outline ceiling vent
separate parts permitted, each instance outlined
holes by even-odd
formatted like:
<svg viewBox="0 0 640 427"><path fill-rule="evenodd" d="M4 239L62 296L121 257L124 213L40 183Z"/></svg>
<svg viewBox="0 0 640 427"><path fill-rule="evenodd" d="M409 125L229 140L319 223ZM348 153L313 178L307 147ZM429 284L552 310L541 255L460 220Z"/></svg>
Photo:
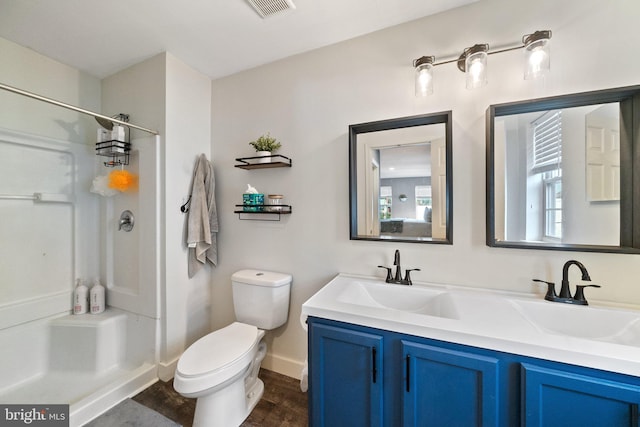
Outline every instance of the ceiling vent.
<svg viewBox="0 0 640 427"><path fill-rule="evenodd" d="M293 4L293 0L247 0L256 11L262 18L265 18L272 15L286 10L295 9L295 5Z"/></svg>

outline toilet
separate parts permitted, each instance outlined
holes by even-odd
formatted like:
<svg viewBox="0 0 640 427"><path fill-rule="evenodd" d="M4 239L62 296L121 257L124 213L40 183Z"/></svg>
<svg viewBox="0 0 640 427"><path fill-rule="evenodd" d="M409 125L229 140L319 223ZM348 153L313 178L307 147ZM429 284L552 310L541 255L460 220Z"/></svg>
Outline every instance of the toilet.
<svg viewBox="0 0 640 427"><path fill-rule="evenodd" d="M288 316L289 299L292 275L259 270L247 269L234 273L231 278L235 314L237 321L196 341L183 353L178 362L174 378L174 389L185 397L197 399L193 427L228 427L239 426L249 415L262 396L265 387L258 375L261 363L266 353L266 343L262 340L266 330L274 329L286 323Z"/></svg>

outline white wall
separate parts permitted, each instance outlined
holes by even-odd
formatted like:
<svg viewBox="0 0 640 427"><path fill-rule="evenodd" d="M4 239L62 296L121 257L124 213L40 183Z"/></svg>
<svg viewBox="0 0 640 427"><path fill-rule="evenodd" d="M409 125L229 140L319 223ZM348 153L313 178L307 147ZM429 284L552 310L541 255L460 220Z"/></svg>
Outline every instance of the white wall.
<svg viewBox="0 0 640 427"><path fill-rule="evenodd" d="M540 293L531 278L560 281L562 263L574 257L585 263L594 281L604 286L588 295L590 299L640 304L640 286L636 285L640 267L638 256L488 248L485 244L485 110L492 104L640 83L640 61L628 52L628 47L640 42L640 33L634 30L640 11L640 3L630 0L592 0L540 1L533 5L520 0L485 0L478 3L382 31L214 81L212 89L212 150L217 162L218 204L220 215L220 266L213 273L212 319L215 328L232 322L230 275L239 268L256 267L291 273L294 277L289 323L269 335L271 357L264 365L291 375L299 375L298 364L306 357L306 337L299 320L301 304L339 271L382 276L377 264L391 264L394 249L401 249L403 266L421 268L414 279ZM348 194L348 124L447 110L453 110L453 195L454 223L453 246L349 241ZM414 98L412 59L428 54L444 57L458 55L464 48L483 41L495 46L519 41L524 34L543 29L552 29L552 72L544 82L522 80L522 51L489 56L489 86L473 91L465 90L464 75L452 64L435 67L435 95L422 99ZM294 213L278 223L241 221L232 212L248 182L263 192L284 194ZM235 157L252 154L248 142L268 131L283 142L281 153L294 159L292 168L247 171L233 167Z"/></svg>
<svg viewBox="0 0 640 427"><path fill-rule="evenodd" d="M185 216L180 210L180 206L187 201L196 156L203 153L216 165L216 159L211 157L210 143L211 137L211 80L167 53L166 70L166 130L163 161L165 172L164 182L165 198L163 209L165 217L165 251L162 262L164 273L164 303L165 307L163 348L161 352L164 369L159 373L163 380L173 376L177 359L186 347L210 331L211 317L211 264L204 267L190 280L187 274L187 252L183 235Z"/></svg>
<svg viewBox="0 0 640 427"><path fill-rule="evenodd" d="M100 109L101 95L99 79L56 61L0 37L0 82L15 87L89 110L96 111ZM2 108L0 116L0 127L41 135L51 138L86 144L92 143L95 139L94 120L88 116L2 90L0 94L0 104Z"/></svg>
<svg viewBox="0 0 640 427"><path fill-rule="evenodd" d="M120 112L130 113L132 122L159 131L161 136L160 151L161 186L164 191L161 202L160 223L161 236L160 249L159 284L161 291L161 330L159 354L160 362L159 376L165 380L172 378L177 360L185 348L198 338L210 331L210 267L205 268L189 281L187 274L187 253L183 237L184 215L179 208L187 199L196 156L204 152L210 159L210 92L211 83L210 79L186 65L169 53L163 53L131 67L105 79L103 83L104 99L103 106L113 114ZM154 272L148 271L150 282Z"/></svg>

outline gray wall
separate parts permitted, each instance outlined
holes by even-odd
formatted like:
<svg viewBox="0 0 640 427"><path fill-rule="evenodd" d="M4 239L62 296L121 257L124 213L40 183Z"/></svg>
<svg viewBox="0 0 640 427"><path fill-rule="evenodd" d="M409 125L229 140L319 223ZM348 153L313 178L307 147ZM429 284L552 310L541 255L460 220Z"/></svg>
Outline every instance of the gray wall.
<svg viewBox="0 0 640 427"><path fill-rule="evenodd" d="M431 177L422 177L418 178L388 178L380 180L380 186L391 186L393 199L392 202L392 218L415 218L416 213L415 192L415 186L419 185L423 186L431 184ZM402 194L406 194L407 198L406 202L401 202L398 197Z"/></svg>

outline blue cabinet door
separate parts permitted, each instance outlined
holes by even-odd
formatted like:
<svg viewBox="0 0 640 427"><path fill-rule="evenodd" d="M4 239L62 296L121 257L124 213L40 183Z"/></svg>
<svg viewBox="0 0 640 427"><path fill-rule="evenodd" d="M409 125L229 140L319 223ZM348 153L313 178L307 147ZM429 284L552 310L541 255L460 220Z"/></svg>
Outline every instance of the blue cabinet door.
<svg viewBox="0 0 640 427"><path fill-rule="evenodd" d="M402 340L402 349L405 366L404 375L403 426L445 426L449 427L494 426L498 425L498 359L467 352L447 349Z"/></svg>
<svg viewBox="0 0 640 427"><path fill-rule="evenodd" d="M546 368L526 363L522 363L523 425L529 427L540 426L587 427L592 426L597 427L638 426L638 406L640 402L640 385L623 382L624 375L610 374L609 378L598 378L571 372L570 366L562 370Z"/></svg>
<svg viewBox="0 0 640 427"><path fill-rule="evenodd" d="M310 419L311 426L342 427L373 427L382 425L383 403L383 365L383 337L379 335L310 322L309 333Z"/></svg>

